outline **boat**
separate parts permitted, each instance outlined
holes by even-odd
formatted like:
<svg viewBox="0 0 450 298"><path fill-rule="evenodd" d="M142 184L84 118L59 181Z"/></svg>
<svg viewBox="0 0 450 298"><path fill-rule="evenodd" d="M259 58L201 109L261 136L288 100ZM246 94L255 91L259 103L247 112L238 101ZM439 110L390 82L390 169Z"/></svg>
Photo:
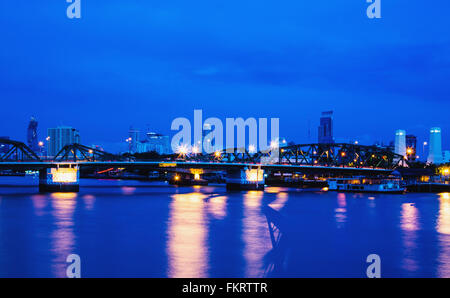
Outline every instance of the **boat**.
<svg viewBox="0 0 450 298"><path fill-rule="evenodd" d="M376 178L356 177L351 178L332 178L328 180L328 189L331 191L347 192L370 193L379 193L398 194L402 194L405 192L406 188L400 184L401 180L398 178Z"/></svg>
<svg viewBox="0 0 450 298"><path fill-rule="evenodd" d="M406 184L406 188L408 192L431 193L443 193L450 192L450 183L447 181L440 182L436 181L425 182L416 181Z"/></svg>

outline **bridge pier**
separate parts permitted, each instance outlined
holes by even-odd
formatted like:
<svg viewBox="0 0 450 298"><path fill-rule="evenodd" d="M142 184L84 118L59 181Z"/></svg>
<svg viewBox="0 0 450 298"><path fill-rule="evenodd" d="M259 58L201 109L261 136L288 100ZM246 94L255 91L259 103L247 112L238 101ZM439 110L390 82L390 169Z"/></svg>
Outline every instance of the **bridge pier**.
<svg viewBox="0 0 450 298"><path fill-rule="evenodd" d="M248 168L242 169L233 169L227 170L226 180L226 184L227 190L263 190L265 181L264 180L264 170L256 168L252 169Z"/></svg>
<svg viewBox="0 0 450 298"><path fill-rule="evenodd" d="M79 170L78 166L70 164L60 164L57 168L53 168L43 169L39 171L39 191L43 193L60 192L79 192Z"/></svg>

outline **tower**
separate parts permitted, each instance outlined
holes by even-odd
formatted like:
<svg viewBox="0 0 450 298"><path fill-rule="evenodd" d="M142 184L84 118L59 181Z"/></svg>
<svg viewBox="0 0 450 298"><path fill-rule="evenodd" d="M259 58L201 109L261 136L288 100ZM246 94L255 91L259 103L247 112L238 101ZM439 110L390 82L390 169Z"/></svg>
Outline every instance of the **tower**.
<svg viewBox="0 0 450 298"><path fill-rule="evenodd" d="M429 153L427 161L428 163L439 164L443 163L442 141L441 133L441 129L438 127L432 127L430 131L429 149Z"/></svg>
<svg viewBox="0 0 450 298"><path fill-rule="evenodd" d="M37 152L39 151L38 140L37 131L38 123L34 117L31 117L28 127L27 132L27 143L31 150L35 151L33 152Z"/></svg>
<svg viewBox="0 0 450 298"><path fill-rule="evenodd" d="M396 131L395 142L395 153L404 156L406 156L407 152L406 147L406 134L405 130L398 130Z"/></svg>
<svg viewBox="0 0 450 298"><path fill-rule="evenodd" d="M334 143L333 134L333 111L329 111L325 112L322 112L322 116L320 119L320 125L318 129L318 143L322 143L327 144Z"/></svg>
<svg viewBox="0 0 450 298"><path fill-rule="evenodd" d="M55 128L50 128L47 130L48 136L48 149L47 154L50 156L54 156L59 153L59 152L64 146L76 143L80 143L80 136L79 132L75 128L63 126L60 126Z"/></svg>

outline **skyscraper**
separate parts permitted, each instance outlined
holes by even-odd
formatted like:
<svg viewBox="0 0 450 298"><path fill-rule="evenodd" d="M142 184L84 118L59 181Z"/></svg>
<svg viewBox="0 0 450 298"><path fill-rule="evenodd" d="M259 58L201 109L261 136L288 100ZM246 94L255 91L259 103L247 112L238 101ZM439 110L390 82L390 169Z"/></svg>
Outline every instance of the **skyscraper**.
<svg viewBox="0 0 450 298"><path fill-rule="evenodd" d="M396 131L395 142L395 153L404 156L406 156L407 152L406 145L406 134L405 130L398 130Z"/></svg>
<svg viewBox="0 0 450 298"><path fill-rule="evenodd" d="M408 160L412 160L412 161L416 160L417 152L417 137L413 135L406 135L406 153Z"/></svg>
<svg viewBox="0 0 450 298"><path fill-rule="evenodd" d="M429 153L427 161L429 163L439 164L443 163L442 141L441 133L441 129L438 127L432 127L430 131L429 149Z"/></svg>
<svg viewBox="0 0 450 298"><path fill-rule="evenodd" d="M333 111L329 111L325 112L322 112L322 116L320 119L320 125L318 129L318 143L323 143L327 144L334 143L333 134Z"/></svg>
<svg viewBox="0 0 450 298"><path fill-rule="evenodd" d="M79 132L75 129L71 127L60 126L55 128L48 128L48 155L52 157L56 155L63 147L67 145L76 143L80 143L80 137Z"/></svg>
<svg viewBox="0 0 450 298"><path fill-rule="evenodd" d="M129 135L129 153L133 154L137 152L138 152L138 147L139 137L140 131L131 127L130 126Z"/></svg>
<svg viewBox="0 0 450 298"><path fill-rule="evenodd" d="M30 149L34 151L35 152L39 152L40 149L38 145L38 138L37 131L38 123L34 117L31 117L28 127L27 132L27 143Z"/></svg>

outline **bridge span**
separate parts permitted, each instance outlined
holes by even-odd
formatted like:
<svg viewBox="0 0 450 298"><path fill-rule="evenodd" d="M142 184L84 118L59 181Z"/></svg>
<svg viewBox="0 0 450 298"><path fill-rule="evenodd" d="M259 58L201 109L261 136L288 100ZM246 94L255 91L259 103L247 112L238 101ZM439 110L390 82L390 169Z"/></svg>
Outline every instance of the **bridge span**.
<svg viewBox="0 0 450 298"><path fill-rule="evenodd" d="M148 161L137 160L131 156L119 156L78 144L67 145L54 157L50 160L46 160L38 156L24 144L19 142L0 139L0 143L6 143L11 146L8 151L0 156L0 170L21 171L40 171L40 184L44 185L43 189L62 191L66 189L71 190L78 190L79 170L88 170L101 171L106 169L117 168L128 171L140 170L147 171L160 171L176 173L190 170L193 177L199 177L199 171L225 172L227 176L227 184L243 185L247 188L261 188L264 184L264 174L277 172L282 173L301 173L306 175L351 176L358 175L371 176L390 175L395 169L406 165L406 160L401 156L374 146L366 146L351 144L317 144L297 145L273 149L266 152L250 152L244 149L225 150L208 154L197 154L191 153L175 154Z"/></svg>

